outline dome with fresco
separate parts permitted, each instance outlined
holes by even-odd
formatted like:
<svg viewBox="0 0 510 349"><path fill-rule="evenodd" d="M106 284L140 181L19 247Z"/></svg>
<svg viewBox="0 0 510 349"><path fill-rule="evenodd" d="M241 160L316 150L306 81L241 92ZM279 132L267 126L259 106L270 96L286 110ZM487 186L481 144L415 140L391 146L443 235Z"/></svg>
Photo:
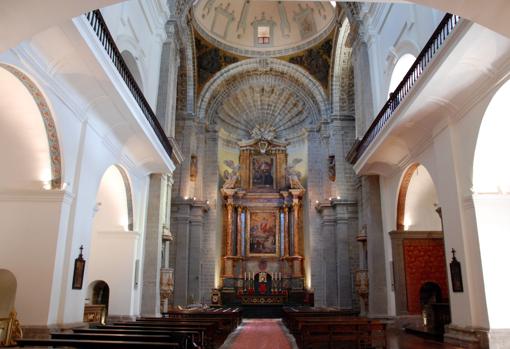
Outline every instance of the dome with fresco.
<svg viewBox="0 0 510 349"><path fill-rule="evenodd" d="M283 1L261 0L200 0L193 8L193 21L195 29L199 35L214 45L224 50L241 56L256 57L273 57L289 55L306 49L318 43L328 36L334 27L337 14L336 8L328 1Z"/></svg>

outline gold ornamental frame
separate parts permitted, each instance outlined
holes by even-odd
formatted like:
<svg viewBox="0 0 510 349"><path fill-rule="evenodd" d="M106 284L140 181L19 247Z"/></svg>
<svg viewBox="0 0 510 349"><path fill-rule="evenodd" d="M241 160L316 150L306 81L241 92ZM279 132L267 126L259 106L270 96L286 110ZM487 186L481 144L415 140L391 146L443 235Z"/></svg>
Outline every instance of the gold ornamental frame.
<svg viewBox="0 0 510 349"><path fill-rule="evenodd" d="M280 257L280 214L278 205L273 207L247 208L246 223L246 246L245 246L248 257ZM275 253L252 253L251 248L251 231L252 215L259 213L273 213L275 222Z"/></svg>

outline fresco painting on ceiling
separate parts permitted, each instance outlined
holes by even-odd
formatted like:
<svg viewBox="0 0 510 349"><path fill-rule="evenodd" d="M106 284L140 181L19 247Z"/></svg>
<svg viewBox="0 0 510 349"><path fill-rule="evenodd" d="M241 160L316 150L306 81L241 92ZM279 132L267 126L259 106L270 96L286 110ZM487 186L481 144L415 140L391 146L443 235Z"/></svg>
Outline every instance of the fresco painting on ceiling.
<svg viewBox="0 0 510 349"><path fill-rule="evenodd" d="M314 35L317 31L315 21L313 15L313 9L309 8L307 4L305 9L299 4L300 13L295 14L294 19L298 24L300 32L302 39L308 38Z"/></svg>
<svg viewBox="0 0 510 349"><path fill-rule="evenodd" d="M274 161L273 157L265 155L255 156L252 159L252 171L251 175L252 183L252 188L274 188Z"/></svg>
<svg viewBox="0 0 510 349"><path fill-rule="evenodd" d="M276 255L278 248L277 234L278 228L278 222L277 215L274 211L270 212L250 212L249 221L249 255Z"/></svg>

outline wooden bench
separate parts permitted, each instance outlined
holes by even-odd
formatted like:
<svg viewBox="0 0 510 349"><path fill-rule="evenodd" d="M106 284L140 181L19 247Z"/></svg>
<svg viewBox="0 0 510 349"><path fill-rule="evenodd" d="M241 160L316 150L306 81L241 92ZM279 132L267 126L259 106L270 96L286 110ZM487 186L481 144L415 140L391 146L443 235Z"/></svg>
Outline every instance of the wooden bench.
<svg viewBox="0 0 510 349"><path fill-rule="evenodd" d="M104 340L93 340L61 339L19 339L16 344L20 347L30 346L31 347L62 347L85 348L129 348L180 348L179 343L161 342L149 342L127 341L114 340L110 341Z"/></svg>
<svg viewBox="0 0 510 349"><path fill-rule="evenodd" d="M373 320L365 318L352 317L324 318L303 318L297 318L297 340L301 349L320 348L326 344L328 348L353 348L357 349L380 348L386 348L386 325L378 320Z"/></svg>
<svg viewBox="0 0 510 349"><path fill-rule="evenodd" d="M52 333L51 336L52 339L86 340L116 341L145 342L156 342L175 343L179 344L179 348L186 349L190 349L194 347L189 346L186 340L182 338L178 339L170 334L164 335L131 334L95 333L71 333L67 332L65 333Z"/></svg>
<svg viewBox="0 0 510 349"><path fill-rule="evenodd" d="M149 322L152 323L157 322L155 323L189 322L198 322L203 323L214 322L216 325L216 334L224 340L232 331L236 329L238 325L238 321L237 317L225 316L222 314L205 314L195 314L188 316L184 317L172 318L140 318L136 320L136 323L145 323Z"/></svg>
<svg viewBox="0 0 510 349"><path fill-rule="evenodd" d="M285 307L282 309L283 313L283 317L282 320L292 334L297 331L296 325L297 318L333 318L347 316L351 317L355 314L351 310L347 310L331 307L318 307L299 306L295 307Z"/></svg>
<svg viewBox="0 0 510 349"><path fill-rule="evenodd" d="M185 349L197 348L203 346L202 341L202 333L198 331L184 330L170 330L172 331L164 330L165 331L145 329L140 330L126 329L111 329L89 328L87 329L73 329L73 333L82 334L107 334L130 335L136 335L155 336L162 335L172 337L177 343L184 344Z"/></svg>
<svg viewBox="0 0 510 349"><path fill-rule="evenodd" d="M191 318L216 318L220 317L227 318L231 319L232 327L234 329L239 326L242 320L242 312L241 308L208 308L206 309L172 309L162 314L164 318L176 318L180 319Z"/></svg>
<svg viewBox="0 0 510 349"><path fill-rule="evenodd" d="M200 343L201 347L212 348L214 347L215 333L215 323L191 322L182 322L160 323L135 323L137 322L130 323L128 322L124 323L120 322L113 325L99 325L92 327L98 329L108 329L131 330L174 331L196 331L200 333Z"/></svg>

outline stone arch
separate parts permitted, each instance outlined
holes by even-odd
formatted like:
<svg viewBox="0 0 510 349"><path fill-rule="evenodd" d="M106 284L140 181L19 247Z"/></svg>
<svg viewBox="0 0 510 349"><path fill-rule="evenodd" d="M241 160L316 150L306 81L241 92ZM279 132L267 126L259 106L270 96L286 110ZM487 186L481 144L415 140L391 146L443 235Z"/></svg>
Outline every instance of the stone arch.
<svg viewBox="0 0 510 349"><path fill-rule="evenodd" d="M56 125L54 119L50 106L42 91L32 79L23 72L14 66L3 63L0 63L0 68L4 69L17 78L20 83L25 87L32 97L34 102L37 106L41 116L41 119L44 125L48 144L49 156L51 171L50 185L51 189L60 189L62 185L62 162L61 153L57 131Z"/></svg>
<svg viewBox="0 0 510 349"><path fill-rule="evenodd" d="M120 165L115 165L115 166L120 173L123 179L126 196L126 200L128 219L128 224L127 226L129 231L132 231L133 229L134 222L133 197L132 193L131 184L127 171Z"/></svg>
<svg viewBox="0 0 510 349"><path fill-rule="evenodd" d="M128 68L139 87L141 91L144 91L144 85L141 70L138 65L137 59L136 58L130 50L126 49L125 49L121 51L121 55L123 58Z"/></svg>
<svg viewBox="0 0 510 349"><path fill-rule="evenodd" d="M97 204L97 212L93 222L99 223L99 227L94 226L93 232L97 229L110 231L115 230L121 230L132 231L133 227L133 209L131 183L127 171L121 165L115 164L108 167L104 172L101 178L96 196ZM104 210L108 212L106 216L103 215Z"/></svg>
<svg viewBox="0 0 510 349"><path fill-rule="evenodd" d="M402 54L401 54L395 62L392 67L391 74L388 74L388 79L387 83L388 89L388 97L396 89L407 73L416 60L416 54L407 52Z"/></svg>
<svg viewBox="0 0 510 349"><path fill-rule="evenodd" d="M343 114L354 115L354 95L352 94L354 90L353 82L354 82L352 62L352 48L350 45L351 38L350 23L347 17L344 17L341 26L338 30L336 36L336 42L332 74L331 79L331 89L330 94L332 114L337 115Z"/></svg>
<svg viewBox="0 0 510 349"><path fill-rule="evenodd" d="M397 201L397 206L396 229L399 230L404 230L405 210L405 204L407 193L412 176L420 164L416 163L409 166L404 173L400 184Z"/></svg>
<svg viewBox="0 0 510 349"><path fill-rule="evenodd" d="M438 211L438 200L434 182L426 167L418 163L414 163L407 168L402 177L397 200L397 231L407 230L412 223L413 230L423 230L438 231L442 230L440 215ZM413 222L406 221L409 219Z"/></svg>
<svg viewBox="0 0 510 349"><path fill-rule="evenodd" d="M180 68L185 72L186 89L185 87L186 95L186 99L185 112L192 115L195 111L195 98L196 91L195 84L196 80L195 59L195 50L194 52L195 42L193 32L191 28L191 24L186 21L188 15L182 15L181 19L178 23L178 30L180 41L180 50L183 51L181 54Z"/></svg>
<svg viewBox="0 0 510 349"><path fill-rule="evenodd" d="M252 72L259 71L278 76L284 76L288 81L301 88L308 95L308 99L313 102L317 112L322 118L329 117L329 106L327 98L321 85L302 68L280 60L269 58L256 58L246 60L233 64L216 74L204 87L199 99L197 110L198 119L202 121L206 121L206 112L217 99L218 95L222 93L222 89L235 78L246 76Z"/></svg>
<svg viewBox="0 0 510 349"><path fill-rule="evenodd" d="M107 283L109 287L109 300L108 309L111 314L132 314L134 300L133 295L136 291L134 287L135 281L135 268L138 251L138 240L139 236L132 228L131 216L132 208L129 197L131 191L127 173L121 166L113 164L106 169L100 180L96 196L95 214L91 228L90 250L88 263L87 280L101 280ZM111 253L113 248L116 253Z"/></svg>
<svg viewBox="0 0 510 349"><path fill-rule="evenodd" d="M510 241L509 231L510 227L510 165L501 152L510 146L510 140L507 133L509 124L508 112L510 105L510 80L506 80L491 99L482 117L473 158L473 180L472 195L475 213L477 234L480 250L481 262L489 323L491 328L510 328L510 320L507 315L510 310L510 305L507 301L507 296L510 291L510 280L500 275L506 275L508 248Z"/></svg>

